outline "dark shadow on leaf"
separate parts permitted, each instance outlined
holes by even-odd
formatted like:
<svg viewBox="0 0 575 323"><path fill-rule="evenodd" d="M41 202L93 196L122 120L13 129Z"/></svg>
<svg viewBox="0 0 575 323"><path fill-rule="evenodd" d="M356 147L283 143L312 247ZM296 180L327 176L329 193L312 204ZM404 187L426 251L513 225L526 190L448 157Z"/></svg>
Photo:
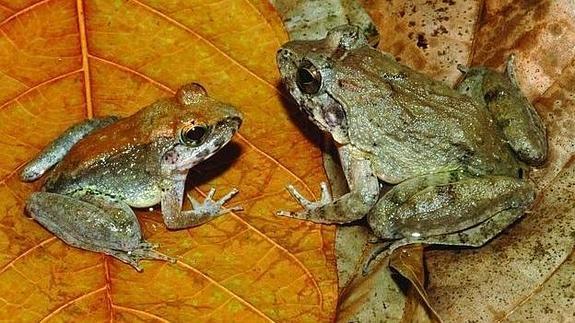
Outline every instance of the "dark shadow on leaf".
<svg viewBox="0 0 575 323"><path fill-rule="evenodd" d="M285 109L290 119L298 128L303 135L316 146L322 148L322 140L323 135L321 131L318 127L311 122L299 108L298 105L281 83L278 83L277 88L282 94L280 97L283 108Z"/></svg>
<svg viewBox="0 0 575 323"><path fill-rule="evenodd" d="M222 175L227 170L233 167L239 161L239 157L242 153L242 147L237 142L232 141L211 157L190 170L186 182L186 189L190 189L205 184Z"/></svg>

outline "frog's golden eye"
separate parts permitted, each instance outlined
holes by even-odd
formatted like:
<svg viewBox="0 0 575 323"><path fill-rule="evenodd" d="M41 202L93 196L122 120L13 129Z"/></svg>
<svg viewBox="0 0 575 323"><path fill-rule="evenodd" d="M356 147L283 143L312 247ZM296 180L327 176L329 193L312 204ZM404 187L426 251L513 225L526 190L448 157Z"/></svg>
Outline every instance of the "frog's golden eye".
<svg viewBox="0 0 575 323"><path fill-rule="evenodd" d="M299 66L297 71L296 80L297 85L299 89L303 92L307 94L316 94L319 90L321 86L322 77L320 72L309 60L304 60Z"/></svg>
<svg viewBox="0 0 575 323"><path fill-rule="evenodd" d="M203 143L208 134L209 130L208 126L202 125L193 125L183 129L180 134L180 141L184 144L191 146L197 146Z"/></svg>

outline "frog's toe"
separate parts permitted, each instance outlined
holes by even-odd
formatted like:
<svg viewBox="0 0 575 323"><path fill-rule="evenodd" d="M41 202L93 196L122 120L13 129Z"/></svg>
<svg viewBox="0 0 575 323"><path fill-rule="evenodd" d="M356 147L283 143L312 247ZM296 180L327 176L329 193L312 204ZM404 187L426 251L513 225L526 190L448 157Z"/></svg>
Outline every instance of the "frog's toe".
<svg viewBox="0 0 575 323"><path fill-rule="evenodd" d="M125 263L133 267L136 271L141 272L143 271L143 268L139 265L139 261L140 259L136 257L133 257L128 253L121 251L110 251L112 252L107 252L105 253Z"/></svg>
<svg viewBox="0 0 575 323"><path fill-rule="evenodd" d="M143 272L143 268L139 264L140 260L158 260L167 261L171 263L175 263L176 259L172 257L166 255L155 250L158 245L143 241L136 249L127 251L121 250L116 250L105 252L108 254L125 263L130 265L134 268L139 272Z"/></svg>
<svg viewBox="0 0 575 323"><path fill-rule="evenodd" d="M276 211L276 215L281 216L287 217L291 217L294 218L295 216L295 212L280 210L278 211Z"/></svg>
<svg viewBox="0 0 575 323"><path fill-rule="evenodd" d="M217 204L222 205L234 197L240 191L236 188L234 188L224 196L217 201Z"/></svg>
<svg viewBox="0 0 575 323"><path fill-rule="evenodd" d="M312 202L306 199L294 186L290 184L286 188L292 197L301 205L306 208L308 208L312 203Z"/></svg>
<svg viewBox="0 0 575 323"><path fill-rule="evenodd" d="M169 261L167 262L175 263L176 259L172 257L166 255L158 251L153 248L149 248L148 247L144 248L140 248L130 252L130 256L131 255L139 260L144 259Z"/></svg>
<svg viewBox="0 0 575 323"><path fill-rule="evenodd" d="M321 192L321 196L319 201L313 202L305 198L293 185L289 185L286 187L291 196L298 201L298 203L302 206L307 210L311 210L322 206L328 204L332 202L332 197L329 190L327 183L323 182L320 184Z"/></svg>

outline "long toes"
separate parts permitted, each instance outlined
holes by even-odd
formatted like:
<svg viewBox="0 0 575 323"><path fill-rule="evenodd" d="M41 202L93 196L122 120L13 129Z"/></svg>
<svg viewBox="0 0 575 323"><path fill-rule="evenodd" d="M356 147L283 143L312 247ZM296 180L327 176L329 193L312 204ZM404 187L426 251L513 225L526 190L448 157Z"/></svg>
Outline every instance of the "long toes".
<svg viewBox="0 0 575 323"><path fill-rule="evenodd" d="M215 193L215 188L212 187L208 193L206 199L207 200L211 200L213 197Z"/></svg>
<svg viewBox="0 0 575 323"><path fill-rule="evenodd" d="M288 192L292 195L293 198L297 200L299 204L305 207L309 206L312 203L304 197L297 191L293 185L288 185L287 188Z"/></svg>
<svg viewBox="0 0 575 323"><path fill-rule="evenodd" d="M290 217L294 217L294 212L280 210L280 211L275 212L277 213L275 214L279 216Z"/></svg>
<svg viewBox="0 0 575 323"><path fill-rule="evenodd" d="M218 204L221 205L222 205L226 202L232 198L237 194L238 194L239 190L237 188L233 188L230 192L218 200Z"/></svg>
<svg viewBox="0 0 575 323"><path fill-rule="evenodd" d="M137 250L133 251L134 256L141 259L161 260L166 261L172 262L172 263L176 261L176 259L166 255L158 251L151 249L139 249L141 250Z"/></svg>
<svg viewBox="0 0 575 323"><path fill-rule="evenodd" d="M324 204L330 203L332 200L331 194L329 190L328 186L326 182L321 182L320 186L321 190L321 202Z"/></svg>

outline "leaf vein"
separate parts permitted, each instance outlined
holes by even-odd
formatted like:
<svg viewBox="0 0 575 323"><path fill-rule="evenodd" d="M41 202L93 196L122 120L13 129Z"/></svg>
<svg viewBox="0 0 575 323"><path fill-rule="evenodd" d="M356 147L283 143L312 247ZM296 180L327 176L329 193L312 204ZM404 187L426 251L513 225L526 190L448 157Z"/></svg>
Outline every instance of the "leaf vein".
<svg viewBox="0 0 575 323"><path fill-rule="evenodd" d="M0 23L0 27L12 20L42 5L52 0L43 0L26 7L19 11L14 12L14 13L6 18L2 21Z"/></svg>
<svg viewBox="0 0 575 323"><path fill-rule="evenodd" d="M67 307L74 304L75 303L105 290L107 288L104 286L102 287L97 289L90 292L77 297L70 300L60 306L43 318L40 322L45 322L47 321L54 316Z"/></svg>
<svg viewBox="0 0 575 323"><path fill-rule="evenodd" d="M181 266L198 274L208 281L214 285L232 296L242 303L257 314L271 322L275 322L271 318L257 308L252 304L235 293L207 275L202 272L194 267L178 259L177 264L181 264Z"/></svg>
<svg viewBox="0 0 575 323"><path fill-rule="evenodd" d="M137 0L129 0L156 15L161 17L168 22L182 29L199 38L199 39L207 44L227 59L244 70L251 75L271 88L276 92L283 96L283 94L272 84L268 81L264 79L244 65L239 62L213 43L187 26L162 12L152 7Z"/></svg>

